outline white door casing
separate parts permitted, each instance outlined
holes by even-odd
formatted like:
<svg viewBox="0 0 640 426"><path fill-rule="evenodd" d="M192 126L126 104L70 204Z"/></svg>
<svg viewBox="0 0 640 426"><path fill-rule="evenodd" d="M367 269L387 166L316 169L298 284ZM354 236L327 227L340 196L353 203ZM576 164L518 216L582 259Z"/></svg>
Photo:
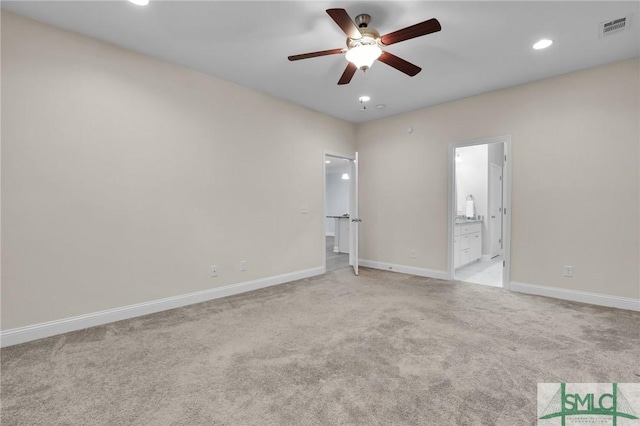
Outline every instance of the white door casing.
<svg viewBox="0 0 640 426"><path fill-rule="evenodd" d="M502 254L504 255L502 277L502 287L509 290L511 285L510 279L511 247L510 241L511 229L511 195L512 175L511 152L511 135L498 136L483 138L459 142L450 143L448 151L448 219L447 268L449 279L453 280L455 276L455 255L454 242L456 237L454 234L456 211L457 213L456 203L455 172L456 168L455 159L456 148L476 145L502 143L504 148L504 159L502 187Z"/></svg>
<svg viewBox="0 0 640 426"><path fill-rule="evenodd" d="M358 225L360 221L358 217L358 153L351 155L346 155L334 152L324 151L322 156L324 177L323 182L323 194L324 192L323 204L325 204L327 195L326 180L327 171L326 170L326 159L333 158L343 159L349 161L349 168L348 170L350 182L349 199L349 211L350 217L348 242L349 240L349 265L353 267L355 275L358 275ZM323 243L322 248L323 264L326 268L326 238L324 238L325 230L325 219L326 205L323 205L322 238Z"/></svg>
<svg viewBox="0 0 640 426"><path fill-rule="evenodd" d="M502 254L502 197L503 187L502 183L503 175L503 167L491 162L489 188L489 221L490 255L493 258Z"/></svg>
<svg viewBox="0 0 640 426"><path fill-rule="evenodd" d="M359 254L358 245L358 241L359 225L360 221L358 209L358 152L356 152L354 160L350 162L351 166L351 189L350 193L351 197L350 204L350 215L351 219L350 234L350 241L349 262L352 267L355 275L359 274L358 266L359 268L358 259Z"/></svg>

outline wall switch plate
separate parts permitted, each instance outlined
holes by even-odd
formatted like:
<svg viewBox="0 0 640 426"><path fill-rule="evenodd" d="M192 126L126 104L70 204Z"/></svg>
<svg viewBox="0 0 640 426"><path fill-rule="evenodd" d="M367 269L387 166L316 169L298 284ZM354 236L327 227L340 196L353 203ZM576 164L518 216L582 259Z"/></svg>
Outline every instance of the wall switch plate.
<svg viewBox="0 0 640 426"><path fill-rule="evenodd" d="M563 269L564 273L562 274L566 277L573 277L573 266L571 266L565 265Z"/></svg>
<svg viewBox="0 0 640 426"><path fill-rule="evenodd" d="M244 260L240 262L240 271L247 271L247 262L248 261Z"/></svg>
<svg viewBox="0 0 640 426"><path fill-rule="evenodd" d="M415 249L411 249L410 252L410 258L416 258L416 251Z"/></svg>
<svg viewBox="0 0 640 426"><path fill-rule="evenodd" d="M309 213L309 209L308 205L301 205L300 209L300 213L303 214L307 214Z"/></svg>
<svg viewBox="0 0 640 426"><path fill-rule="evenodd" d="M211 277L217 277L218 275L219 270L217 265L211 265L210 270Z"/></svg>

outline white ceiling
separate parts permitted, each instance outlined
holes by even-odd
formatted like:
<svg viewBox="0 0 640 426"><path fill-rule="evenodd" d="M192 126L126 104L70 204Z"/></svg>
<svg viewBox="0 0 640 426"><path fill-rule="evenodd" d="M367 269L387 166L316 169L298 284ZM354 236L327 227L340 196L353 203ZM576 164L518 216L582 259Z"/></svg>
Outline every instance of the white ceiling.
<svg viewBox="0 0 640 426"><path fill-rule="evenodd" d="M136 6L124 0L115 1L23 2L3 1L1 8L231 81L351 122L363 122L523 83L640 55L640 32L637 23L640 2L607 1L571 2L399 1L386 2L376 1L324 2L308 1L152 1L147 7ZM442 24L442 31L389 46L386 50L423 68L421 73L412 78L378 61L365 75L359 70L349 86L336 85L346 65L346 60L339 54L289 63L287 55L345 47L345 36L324 10L335 7L345 8L352 18L361 12L372 15L371 25L383 34L435 17ZM625 32L602 38L598 38L598 23L630 15L634 15ZM556 41L548 50L536 51L530 47L540 38L550 38ZM360 112L358 97L364 93L371 97L367 112ZM374 107L378 104L387 105L383 110Z"/></svg>

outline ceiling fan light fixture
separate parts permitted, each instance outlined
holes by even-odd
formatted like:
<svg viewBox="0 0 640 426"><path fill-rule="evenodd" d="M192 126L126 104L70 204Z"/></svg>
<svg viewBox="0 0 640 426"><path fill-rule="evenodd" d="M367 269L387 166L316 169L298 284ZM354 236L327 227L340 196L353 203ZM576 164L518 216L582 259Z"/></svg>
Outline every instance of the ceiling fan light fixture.
<svg viewBox="0 0 640 426"><path fill-rule="evenodd" d="M434 18L409 26L381 36L375 28L369 27L371 16L367 14L361 14L355 17L355 23L344 8L330 8L325 11L347 37L346 43L347 49L338 48L288 56L288 60L293 61L331 55L345 54L348 63L337 84L342 85L349 84L358 69L365 71L377 60L411 77L416 75L423 69L388 52L382 50L383 47L437 32L442 29L438 20Z"/></svg>
<svg viewBox="0 0 640 426"><path fill-rule="evenodd" d="M346 52L346 59L360 69L369 69L373 63L382 53L382 49L376 44L360 44L354 47L353 47Z"/></svg>

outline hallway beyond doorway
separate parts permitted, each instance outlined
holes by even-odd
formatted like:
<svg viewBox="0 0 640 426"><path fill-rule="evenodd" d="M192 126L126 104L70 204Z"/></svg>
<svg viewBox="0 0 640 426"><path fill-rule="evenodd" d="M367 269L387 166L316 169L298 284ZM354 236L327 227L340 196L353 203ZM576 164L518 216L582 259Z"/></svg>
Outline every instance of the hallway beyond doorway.
<svg viewBox="0 0 640 426"><path fill-rule="evenodd" d="M331 236L326 236L326 270L327 272L347 267L349 266L349 253L337 253L333 251L334 245L334 241L335 237Z"/></svg>

